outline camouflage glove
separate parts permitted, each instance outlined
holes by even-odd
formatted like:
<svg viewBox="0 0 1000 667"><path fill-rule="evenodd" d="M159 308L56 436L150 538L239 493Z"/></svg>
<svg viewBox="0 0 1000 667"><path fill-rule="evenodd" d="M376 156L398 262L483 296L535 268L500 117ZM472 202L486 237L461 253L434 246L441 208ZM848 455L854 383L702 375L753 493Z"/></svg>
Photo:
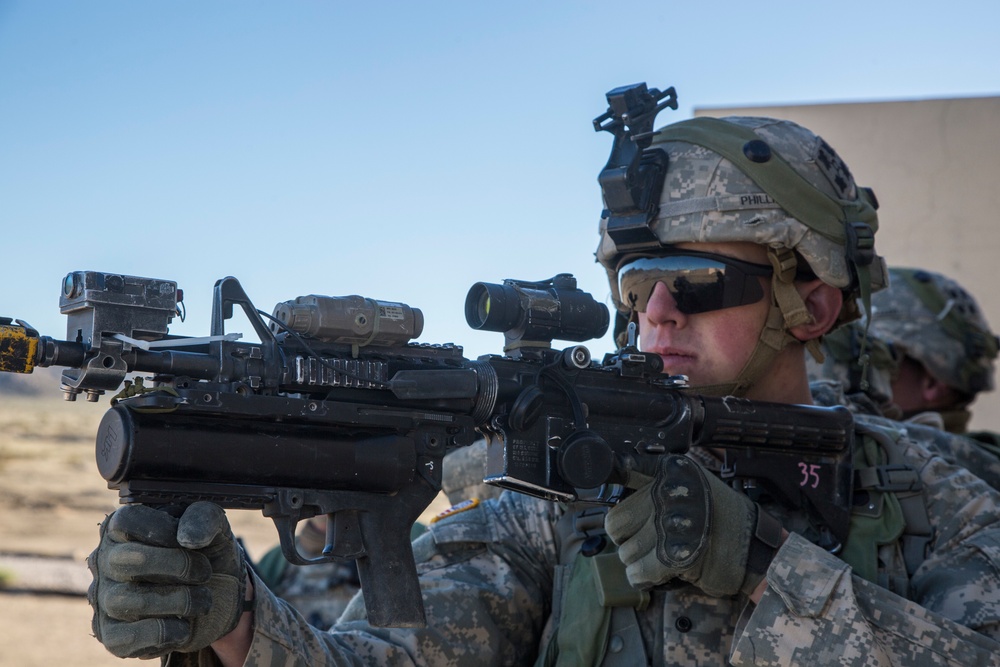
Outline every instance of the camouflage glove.
<svg viewBox="0 0 1000 667"><path fill-rule="evenodd" d="M670 455L660 459L654 478L608 512L605 522L607 533L619 547L618 553L626 568L626 575L633 586L645 589L678 578L693 584L709 595L726 596L742 592L749 595L761 581L781 537L781 525L757 507L749 498L729 487L694 461L684 456ZM764 530L758 528L758 517L763 518Z"/></svg>
<svg viewBox="0 0 1000 667"><path fill-rule="evenodd" d="M124 506L108 516L101 526L101 543L87 558L94 579L88 591L88 600L94 610L92 626L95 637L114 655L124 658L153 658L173 651L188 652L200 650L234 629L242 613L246 576L242 551L235 541L223 509L213 503L197 502L188 507L179 519L163 511L141 505Z"/></svg>

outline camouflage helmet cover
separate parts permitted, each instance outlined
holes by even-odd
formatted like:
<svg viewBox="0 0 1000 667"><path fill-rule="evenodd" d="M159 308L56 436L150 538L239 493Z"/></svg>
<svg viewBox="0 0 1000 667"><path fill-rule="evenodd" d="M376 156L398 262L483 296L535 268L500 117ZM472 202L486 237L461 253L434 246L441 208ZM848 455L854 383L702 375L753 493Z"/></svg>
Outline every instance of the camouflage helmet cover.
<svg viewBox="0 0 1000 667"><path fill-rule="evenodd" d="M650 149L661 149L668 154L667 171L657 215L650 225L658 243L641 247L617 247L607 231L607 218L601 219L601 239L596 258L608 271L614 302L624 312L615 278L621 259L636 254L655 254L662 246L685 242L749 242L779 248L795 249L820 279L855 296L863 293L848 256L845 223L860 219L874 232L878 223L869 191L857 187L847 167L827 143L808 130L790 121L759 117L728 117L721 119L697 118L664 127L654 137ZM730 154L732 160L696 142L676 138L691 129L705 136L729 129L755 139L742 144L745 157ZM873 259L867 272L871 292L886 286L885 261L872 250ZM771 168L784 161L794 172L779 172L782 178L767 180L763 164ZM793 203L797 218L778 203L779 198L786 205ZM814 198L805 202L795 201L803 192ZM817 200L824 212L815 212ZM775 188L775 179L784 187Z"/></svg>
<svg viewBox="0 0 1000 667"><path fill-rule="evenodd" d="M921 363L932 376L971 397L979 392L994 389L994 361L998 351L997 341L975 299L955 281L943 275L925 270L893 267L889 270L891 285L889 289L873 297L871 328L873 334L891 343L908 356Z"/></svg>

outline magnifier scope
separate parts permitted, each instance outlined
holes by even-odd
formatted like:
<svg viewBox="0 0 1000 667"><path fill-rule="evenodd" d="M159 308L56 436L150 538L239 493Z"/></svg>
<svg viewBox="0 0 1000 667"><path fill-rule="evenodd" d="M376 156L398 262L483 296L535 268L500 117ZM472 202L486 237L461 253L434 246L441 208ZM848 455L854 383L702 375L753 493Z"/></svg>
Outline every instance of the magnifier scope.
<svg viewBox="0 0 1000 667"><path fill-rule="evenodd" d="M480 282L473 285L466 298L465 311L467 323L474 329L506 333L508 350L526 343L549 343L555 339L578 342L602 337L607 331L610 320L608 309L589 294L577 288L577 280L570 274L559 274L550 279L536 282L507 279L501 284Z"/></svg>

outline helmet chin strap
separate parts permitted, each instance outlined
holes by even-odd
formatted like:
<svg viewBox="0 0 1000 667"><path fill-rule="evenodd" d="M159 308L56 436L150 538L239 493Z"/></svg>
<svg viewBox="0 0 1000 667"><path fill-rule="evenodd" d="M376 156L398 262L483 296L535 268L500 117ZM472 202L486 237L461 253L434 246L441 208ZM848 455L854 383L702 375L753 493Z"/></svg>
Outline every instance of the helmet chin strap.
<svg viewBox="0 0 1000 667"><path fill-rule="evenodd" d="M813 322L813 318L794 285L797 263L794 253L791 249L768 247L768 258L774 269L771 282L771 305L766 320L755 347L746 363L733 381L729 383L692 387L691 392L712 396L744 396L771 367L774 360L789 344L801 342L790 333L790 329L796 326ZM824 359L817 338L805 343L806 348L819 363Z"/></svg>

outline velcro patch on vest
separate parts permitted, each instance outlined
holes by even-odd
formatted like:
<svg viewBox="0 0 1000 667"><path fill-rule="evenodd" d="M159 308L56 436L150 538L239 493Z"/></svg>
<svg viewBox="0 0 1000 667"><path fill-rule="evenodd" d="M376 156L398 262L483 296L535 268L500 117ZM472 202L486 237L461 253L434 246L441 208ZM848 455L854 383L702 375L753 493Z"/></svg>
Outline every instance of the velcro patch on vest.
<svg viewBox="0 0 1000 667"><path fill-rule="evenodd" d="M461 502L441 512L431 519L429 523L433 524L441 520L469 510L474 509L479 506L480 502L478 498L472 498Z"/></svg>

